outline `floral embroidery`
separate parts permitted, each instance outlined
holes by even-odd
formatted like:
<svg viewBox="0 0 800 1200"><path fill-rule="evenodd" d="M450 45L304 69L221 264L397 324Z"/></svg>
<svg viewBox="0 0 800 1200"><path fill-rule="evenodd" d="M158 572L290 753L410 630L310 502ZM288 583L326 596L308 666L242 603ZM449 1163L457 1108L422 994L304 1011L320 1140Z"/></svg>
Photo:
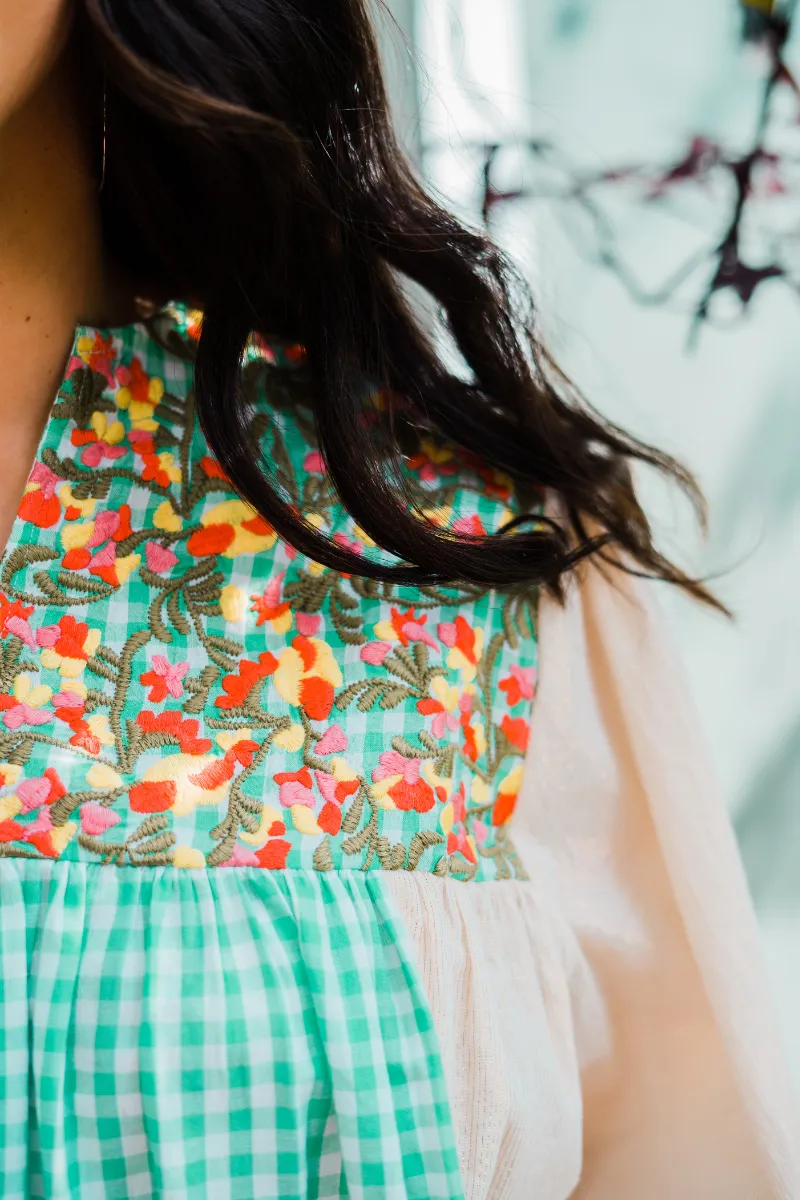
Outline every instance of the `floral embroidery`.
<svg viewBox="0 0 800 1200"><path fill-rule="evenodd" d="M0 568L0 854L183 868L426 870L471 881L524 875L508 831L521 783L536 676L536 593L523 587L500 594L471 587L416 589L341 575L297 554L264 519L235 495L198 428L190 381L201 315L175 306L146 326L80 331ZM302 348L255 341L248 350L243 380L277 484L309 523L361 555L381 554L338 504L314 437ZM457 448L403 424L403 406L396 426L415 504L429 519L465 535L496 531L521 509L510 480ZM390 397L369 395L370 420L384 420Z"/></svg>

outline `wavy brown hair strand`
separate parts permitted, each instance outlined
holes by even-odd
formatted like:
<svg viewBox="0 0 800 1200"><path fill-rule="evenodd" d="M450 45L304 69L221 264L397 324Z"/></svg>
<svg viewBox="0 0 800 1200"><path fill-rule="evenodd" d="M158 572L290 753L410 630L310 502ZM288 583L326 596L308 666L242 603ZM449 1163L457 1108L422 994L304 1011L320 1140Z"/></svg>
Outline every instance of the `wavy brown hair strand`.
<svg viewBox="0 0 800 1200"><path fill-rule="evenodd" d="M103 213L109 247L121 262L166 294L190 300L205 311L194 374L197 409L211 448L238 492L301 552L339 571L410 583L541 584L560 594L566 573L590 555L621 559L628 570L671 581L713 604L707 591L659 554L633 485L631 466L641 461L672 477L702 510L695 483L675 462L603 421L569 387L538 344L531 295L509 261L483 232L467 228L425 191L402 156L392 129L375 40L363 0L78 0L78 40L88 51L87 92L106 84L109 138ZM303 342L313 385L320 446L332 482L351 515L396 564L387 566L358 557L305 523L278 486L253 440L241 375L242 354L253 331ZM456 537L420 514L405 479L393 423L408 411L491 466L506 472L526 489L550 489L560 497L563 520L521 517L499 535ZM461 375L448 369L433 339L418 325L402 281L416 282L431 295L465 366ZM365 380L384 390L388 406L388 434L379 434L367 411Z"/></svg>

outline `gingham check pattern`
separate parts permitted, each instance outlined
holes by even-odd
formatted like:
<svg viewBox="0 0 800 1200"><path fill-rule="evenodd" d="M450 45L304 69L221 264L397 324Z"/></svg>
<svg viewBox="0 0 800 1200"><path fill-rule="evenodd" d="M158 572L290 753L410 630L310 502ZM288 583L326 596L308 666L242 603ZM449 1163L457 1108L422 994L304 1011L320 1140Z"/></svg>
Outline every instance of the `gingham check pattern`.
<svg viewBox="0 0 800 1200"><path fill-rule="evenodd" d="M0 1192L4 1200L135 1200L237 1200L348 1197L352 1200L455 1200L463 1195L436 1037L406 941L384 895L380 876L343 873L107 869L90 864L0 860Z"/></svg>

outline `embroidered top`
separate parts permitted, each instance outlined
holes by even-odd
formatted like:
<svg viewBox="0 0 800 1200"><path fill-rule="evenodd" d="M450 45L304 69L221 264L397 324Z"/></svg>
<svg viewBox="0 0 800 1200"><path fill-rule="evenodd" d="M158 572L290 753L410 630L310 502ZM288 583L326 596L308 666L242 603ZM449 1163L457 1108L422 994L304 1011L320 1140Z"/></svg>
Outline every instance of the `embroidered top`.
<svg viewBox="0 0 800 1200"><path fill-rule="evenodd" d="M192 398L192 362L200 315L172 305L151 322L115 330L79 329L66 377L47 424L0 569L0 854L144 866L426 870L471 881L524 875L508 832L520 781L536 674L536 593L525 588L501 594L472 588L411 588L344 576L302 557L234 493L199 429ZM302 348L254 341L246 356L245 379L256 410L257 434L284 490L310 522L362 555L375 549L338 502L328 483L303 394ZM408 477L429 517L460 531L491 531L521 509L510 479L422 432L407 452Z"/></svg>

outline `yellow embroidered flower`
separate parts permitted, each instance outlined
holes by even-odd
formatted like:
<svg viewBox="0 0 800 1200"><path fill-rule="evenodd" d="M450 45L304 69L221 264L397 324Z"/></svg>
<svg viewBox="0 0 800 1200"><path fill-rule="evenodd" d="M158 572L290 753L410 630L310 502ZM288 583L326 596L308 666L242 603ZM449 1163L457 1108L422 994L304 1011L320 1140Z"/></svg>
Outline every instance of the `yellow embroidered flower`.
<svg viewBox="0 0 800 1200"><path fill-rule="evenodd" d="M152 481L163 487L167 487L172 483L182 482L182 470L176 462L175 455L169 452L163 451L156 454L145 454L143 460L142 477L144 481Z"/></svg>
<svg viewBox="0 0 800 1200"><path fill-rule="evenodd" d="M52 688L44 685L38 685L34 686L30 676L26 674L19 674L14 682L13 691L14 698L19 704L23 704L30 708L38 709L49 703L53 695Z"/></svg>
<svg viewBox="0 0 800 1200"><path fill-rule="evenodd" d="M421 768L421 774L433 789L436 796L440 802L445 803L449 798L452 786L452 778L440 776L435 770L432 760L425 760Z"/></svg>
<svg viewBox="0 0 800 1200"><path fill-rule="evenodd" d="M49 836L51 845L56 856L60 856L66 848L77 830L77 825L73 822L67 822L62 826L58 826L51 828Z"/></svg>
<svg viewBox="0 0 800 1200"><path fill-rule="evenodd" d="M370 548L375 548L376 544L364 530L359 525L354 525L353 530L353 535L367 547Z"/></svg>
<svg viewBox="0 0 800 1200"><path fill-rule="evenodd" d="M290 809L294 827L299 833L307 835L315 835L323 832L317 821L313 811L310 807L304 804L295 804Z"/></svg>
<svg viewBox="0 0 800 1200"><path fill-rule="evenodd" d="M87 724L93 736L97 738L102 745L113 746L115 740L110 728L107 714L94 713L87 718Z"/></svg>
<svg viewBox="0 0 800 1200"><path fill-rule="evenodd" d="M154 514L153 519L153 524L155 528L167 532L179 532L183 526L182 518L177 514L170 499L166 499L159 505Z"/></svg>
<svg viewBox="0 0 800 1200"><path fill-rule="evenodd" d="M523 772L523 764L516 764L500 784L492 816L492 823L496 826L503 825L509 821L515 809L522 782Z"/></svg>
<svg viewBox="0 0 800 1200"><path fill-rule="evenodd" d="M62 503L65 508L65 515L68 520L73 520L80 516L84 518L89 518L93 516L97 503L96 498L81 499L74 496L70 483L64 483L57 490Z"/></svg>
<svg viewBox="0 0 800 1200"><path fill-rule="evenodd" d="M70 613L60 619L57 626L47 627L47 631L52 633L53 644L42 650L41 657L42 664L49 669L58 670L63 678L76 679L82 674L89 657L93 656L101 642L101 631L76 621Z"/></svg>
<svg viewBox="0 0 800 1200"><path fill-rule="evenodd" d="M22 802L18 795L14 792L0 799L0 822L13 819L21 812L22 806Z"/></svg>
<svg viewBox="0 0 800 1200"><path fill-rule="evenodd" d="M95 520L89 520L81 523L66 524L61 528L60 538L65 551L83 548L91 538L95 529Z"/></svg>
<svg viewBox="0 0 800 1200"><path fill-rule="evenodd" d="M200 520L201 528L192 533L187 542L187 551L195 557L218 556L232 558L245 553L254 554L271 549L277 541L277 535L268 522L241 499L232 499L221 503L204 514Z"/></svg>
<svg viewBox="0 0 800 1200"><path fill-rule="evenodd" d="M421 516L431 524L440 528L448 528L452 519L453 510L452 506L439 506L431 508L426 508L421 511ZM416 510L411 511L416 515Z"/></svg>
<svg viewBox="0 0 800 1200"><path fill-rule="evenodd" d="M239 836L241 840L249 845L261 847L265 844L270 834L270 830L274 823L283 823L283 815L276 809L265 803L261 811L258 829L253 833L242 832Z"/></svg>
<svg viewBox="0 0 800 1200"><path fill-rule="evenodd" d="M86 776L87 782L92 788L99 789L114 789L122 786L122 777L114 770L105 764L97 763L92 766L88 771Z"/></svg>
<svg viewBox="0 0 800 1200"><path fill-rule="evenodd" d="M173 855L173 865L178 868L195 869L202 869L206 867L206 861L204 856L199 849L190 847L185 845L177 845L174 850Z"/></svg>
<svg viewBox="0 0 800 1200"><path fill-rule="evenodd" d="M159 423L154 419L154 411L164 396L164 384L160 378L148 376L138 358L133 358L130 368L124 367L117 370L117 378L122 385L117 393L116 402L120 409L127 410L133 427L148 432L156 432Z"/></svg>
<svg viewBox="0 0 800 1200"><path fill-rule="evenodd" d="M245 613L245 599L244 594L240 588L233 584L229 584L222 588L220 596L220 607L225 620L230 623L238 623L243 620Z"/></svg>
<svg viewBox="0 0 800 1200"><path fill-rule="evenodd" d="M478 805L484 805L488 803L490 798L490 792L489 787L485 780L478 776L474 776L472 782L470 792L473 804Z"/></svg>
<svg viewBox="0 0 800 1200"><path fill-rule="evenodd" d="M299 724L294 724L274 735L273 744L286 751L293 753L298 751L302 748L305 736L303 726Z"/></svg>
<svg viewBox="0 0 800 1200"><path fill-rule="evenodd" d="M325 720L330 715L334 697L334 689L342 685L342 673L330 646L319 638L299 636L293 640L292 645L282 652L273 679L278 693L286 702L296 707L301 707L312 720Z"/></svg>
<svg viewBox="0 0 800 1200"><path fill-rule="evenodd" d="M91 416L90 423L92 429L100 440L111 446L117 445L125 439L125 428L119 420L109 420L107 414L101 411L94 411Z"/></svg>

